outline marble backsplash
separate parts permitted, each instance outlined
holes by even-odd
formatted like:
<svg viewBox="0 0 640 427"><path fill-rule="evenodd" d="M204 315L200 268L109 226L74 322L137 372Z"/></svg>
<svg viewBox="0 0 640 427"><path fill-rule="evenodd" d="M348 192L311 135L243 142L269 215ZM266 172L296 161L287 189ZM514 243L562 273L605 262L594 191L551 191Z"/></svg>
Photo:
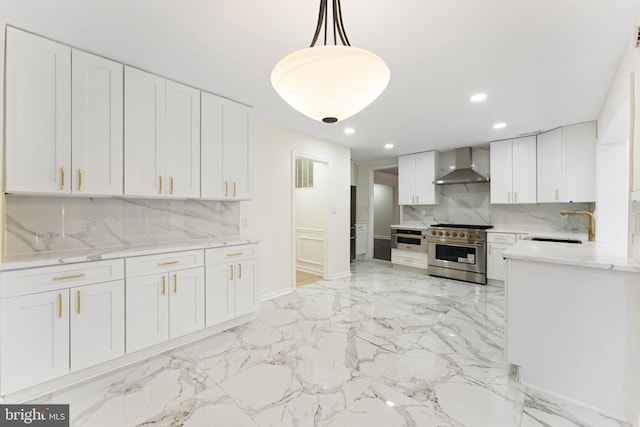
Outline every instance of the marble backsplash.
<svg viewBox="0 0 640 427"><path fill-rule="evenodd" d="M471 184L454 184L439 187L440 201L438 205L413 206L404 206L402 214L402 224L428 225L442 223L490 224L496 227L508 227L532 230L542 230L577 233L586 233L588 229L588 219L583 216L572 216L564 217L560 215L560 210L586 210L594 213L595 203L582 203L522 204L502 205L490 204L489 183L473 183Z"/></svg>
<svg viewBox="0 0 640 427"><path fill-rule="evenodd" d="M6 229L5 255L9 256L45 252L116 247L132 245L167 243L239 234L239 202L229 202L194 200L129 199L54 197L20 196L7 196L5 201Z"/></svg>

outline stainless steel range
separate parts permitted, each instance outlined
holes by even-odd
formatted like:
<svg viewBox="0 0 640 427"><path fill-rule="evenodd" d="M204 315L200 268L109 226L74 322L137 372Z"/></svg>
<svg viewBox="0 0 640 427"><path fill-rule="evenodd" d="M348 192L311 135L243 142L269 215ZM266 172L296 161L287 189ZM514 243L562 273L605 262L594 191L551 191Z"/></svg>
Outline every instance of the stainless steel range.
<svg viewBox="0 0 640 427"><path fill-rule="evenodd" d="M489 225L445 224L437 224L428 229L428 273L431 275L461 280L481 284L486 284L486 230L493 227Z"/></svg>

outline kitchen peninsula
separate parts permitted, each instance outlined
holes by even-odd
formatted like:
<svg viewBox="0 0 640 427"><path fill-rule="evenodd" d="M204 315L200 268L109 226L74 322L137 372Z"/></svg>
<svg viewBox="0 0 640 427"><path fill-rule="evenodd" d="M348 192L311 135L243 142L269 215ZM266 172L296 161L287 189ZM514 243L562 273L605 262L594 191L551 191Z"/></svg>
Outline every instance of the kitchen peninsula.
<svg viewBox="0 0 640 427"><path fill-rule="evenodd" d="M519 380L524 384L551 392L598 409L613 416L632 420L640 410L640 313L637 308L640 304L640 265L627 257L617 246L600 243L575 244L523 240L503 252L507 268L505 284L506 312L506 357L508 362L519 367Z"/></svg>

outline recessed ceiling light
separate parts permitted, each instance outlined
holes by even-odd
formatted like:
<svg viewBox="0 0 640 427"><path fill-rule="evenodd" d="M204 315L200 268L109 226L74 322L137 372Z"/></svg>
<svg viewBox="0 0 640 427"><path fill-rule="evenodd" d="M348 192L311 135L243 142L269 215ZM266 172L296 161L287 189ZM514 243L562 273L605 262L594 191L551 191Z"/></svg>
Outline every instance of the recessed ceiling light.
<svg viewBox="0 0 640 427"><path fill-rule="evenodd" d="M390 143L386 143L388 144L385 144L384 148L387 149L392 149L394 146L394 144Z"/></svg>
<svg viewBox="0 0 640 427"><path fill-rule="evenodd" d="M502 122L498 122L500 123L496 123L493 125L493 129L502 129L506 127L506 123Z"/></svg>
<svg viewBox="0 0 640 427"><path fill-rule="evenodd" d="M487 98L487 95L484 93L478 93L476 94L475 94L470 97L470 101L475 103L483 101Z"/></svg>
<svg viewBox="0 0 640 427"><path fill-rule="evenodd" d="M344 133L350 135L355 133L355 129L350 127L344 129Z"/></svg>

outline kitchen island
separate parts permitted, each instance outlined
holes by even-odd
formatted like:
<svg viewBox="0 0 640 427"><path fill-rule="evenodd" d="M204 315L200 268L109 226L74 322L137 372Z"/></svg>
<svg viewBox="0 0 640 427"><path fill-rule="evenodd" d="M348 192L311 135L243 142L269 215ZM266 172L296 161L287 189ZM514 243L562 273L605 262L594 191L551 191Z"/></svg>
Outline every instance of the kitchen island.
<svg viewBox="0 0 640 427"><path fill-rule="evenodd" d="M503 253L507 269L505 285L506 311L506 357L508 362L519 367L519 379L524 385L542 389L595 408L604 413L630 421L636 420L640 412L640 297L640 264L628 259L619 247L599 243L577 244L521 240Z"/></svg>

